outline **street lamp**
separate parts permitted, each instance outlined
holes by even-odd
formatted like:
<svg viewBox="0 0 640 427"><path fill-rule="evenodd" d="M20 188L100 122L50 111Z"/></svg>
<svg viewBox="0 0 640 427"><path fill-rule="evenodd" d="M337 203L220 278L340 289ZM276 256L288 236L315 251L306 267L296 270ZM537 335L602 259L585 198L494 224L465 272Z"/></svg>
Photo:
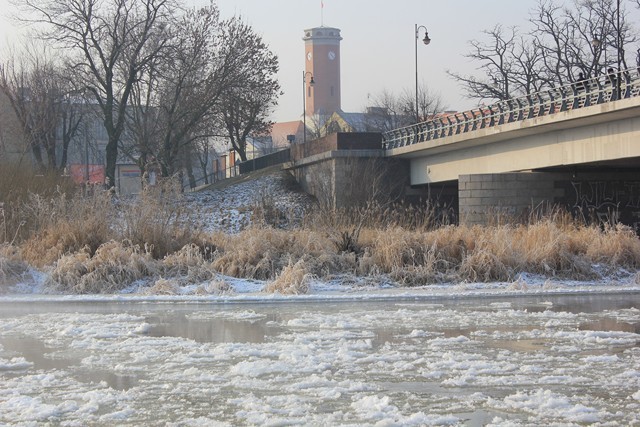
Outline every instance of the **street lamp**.
<svg viewBox="0 0 640 427"><path fill-rule="evenodd" d="M620 80L622 76L621 69L621 46L622 42L621 37L621 31L620 24L621 26L620 17L620 0L617 0L617 6L616 11L617 19L616 17L617 23L617 70L618 74L616 80L616 100L620 100L621 90L621 84Z"/></svg>
<svg viewBox="0 0 640 427"><path fill-rule="evenodd" d="M420 122L419 121L418 93L418 62L417 49L420 29L424 29L425 35L422 41L427 46L431 41L428 35L428 31L426 27L415 24L415 75L416 73L415 80L415 97L416 119L416 123Z"/></svg>
<svg viewBox="0 0 640 427"><path fill-rule="evenodd" d="M617 69L617 75L615 75L615 99L619 100L621 96L621 79L623 75L621 71L622 65L622 58L621 54L622 48L622 33L621 29L620 0L617 0L616 5L616 41L615 45L616 49ZM607 46L605 42L606 38L603 34L603 40L598 39L597 35L595 35L591 43L594 49L594 52L601 48L604 50L605 58L604 57L605 64L604 64L608 74ZM612 82L614 82L612 76L610 76Z"/></svg>
<svg viewBox="0 0 640 427"><path fill-rule="evenodd" d="M303 77L302 81L303 85L303 143L306 143L306 96L307 98L306 90L307 92L306 85L306 78L308 74L310 76L309 87L313 87L315 82L314 81L313 74L310 72L303 72Z"/></svg>

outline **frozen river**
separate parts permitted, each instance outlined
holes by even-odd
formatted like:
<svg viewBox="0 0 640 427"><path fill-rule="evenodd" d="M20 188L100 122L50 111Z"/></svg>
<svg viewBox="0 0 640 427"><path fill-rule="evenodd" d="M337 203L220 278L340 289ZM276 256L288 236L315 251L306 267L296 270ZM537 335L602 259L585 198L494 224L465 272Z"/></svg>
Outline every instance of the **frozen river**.
<svg viewBox="0 0 640 427"><path fill-rule="evenodd" d="M596 423L640 426L640 294L383 301L250 303L92 302L0 302L0 425L231 425L573 425Z"/></svg>

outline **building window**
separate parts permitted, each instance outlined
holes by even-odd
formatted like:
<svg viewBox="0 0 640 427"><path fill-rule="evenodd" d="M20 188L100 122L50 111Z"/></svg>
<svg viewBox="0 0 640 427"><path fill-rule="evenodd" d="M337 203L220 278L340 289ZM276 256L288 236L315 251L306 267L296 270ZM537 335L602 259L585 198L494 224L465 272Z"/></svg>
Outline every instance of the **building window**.
<svg viewBox="0 0 640 427"><path fill-rule="evenodd" d="M307 97L311 97L311 88L309 85L307 88Z"/></svg>
<svg viewBox="0 0 640 427"><path fill-rule="evenodd" d="M331 86L330 89L330 95L333 96L334 96L334 86Z"/></svg>

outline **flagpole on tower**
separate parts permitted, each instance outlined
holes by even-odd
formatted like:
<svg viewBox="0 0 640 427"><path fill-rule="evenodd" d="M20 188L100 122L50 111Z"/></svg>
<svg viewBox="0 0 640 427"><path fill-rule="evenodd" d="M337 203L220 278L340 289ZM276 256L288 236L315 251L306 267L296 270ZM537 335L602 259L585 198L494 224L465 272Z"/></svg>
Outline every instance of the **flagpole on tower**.
<svg viewBox="0 0 640 427"><path fill-rule="evenodd" d="M324 26L323 21L323 16L324 2L325 1L321 0L321 26Z"/></svg>

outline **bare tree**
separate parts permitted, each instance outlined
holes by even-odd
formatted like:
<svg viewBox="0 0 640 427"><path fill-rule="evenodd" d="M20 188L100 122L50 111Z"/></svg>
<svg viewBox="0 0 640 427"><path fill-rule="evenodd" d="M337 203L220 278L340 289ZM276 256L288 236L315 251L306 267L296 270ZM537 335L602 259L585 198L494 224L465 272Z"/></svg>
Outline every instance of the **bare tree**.
<svg viewBox="0 0 640 427"><path fill-rule="evenodd" d="M531 43L524 37L519 34L516 28L505 29L501 25L497 25L491 30L487 30L483 32L488 38L488 42L481 42L477 40L470 41L471 52L464 56L480 64L478 68L484 76L464 75L450 71L446 72L463 86L469 98L504 100L520 94L532 92L540 89L539 70L541 54L538 44Z"/></svg>
<svg viewBox="0 0 640 427"><path fill-rule="evenodd" d="M73 88L71 78L66 70L56 64L47 50L35 44L30 44L20 55L14 53L6 62L0 65L0 90L5 94L19 122L28 144L34 160L40 170L61 170L66 167L69 146L72 138L76 135L83 115L82 106L78 101L79 95Z"/></svg>
<svg viewBox="0 0 640 427"><path fill-rule="evenodd" d="M548 86L566 85L577 80L576 76L579 71L586 76L598 76L601 71L600 62L604 53L611 48L617 49L618 45L616 28L617 24L611 12L613 5L612 0L580 0L573 3L572 7L561 7L550 1L540 1L530 20L534 27L531 35L536 44L540 46L544 65L539 77ZM600 43L593 43L597 39Z"/></svg>
<svg viewBox="0 0 640 427"><path fill-rule="evenodd" d="M336 132L336 130L331 128L327 125L332 115L321 111L322 112L317 112L312 115L306 117L306 138L307 142L313 140L321 138L332 132Z"/></svg>
<svg viewBox="0 0 640 427"><path fill-rule="evenodd" d="M252 29L244 24L237 17L221 22L216 4L212 3L207 7L189 10L174 23L163 53L150 62L133 88L132 102L134 107L130 109L130 126L136 142L140 165L143 169L149 156L158 160L164 176L172 175L185 168L189 174L191 161L196 157L191 145L214 136L229 135L228 129L236 130L233 134L238 145L236 152L246 145L246 136L252 130L258 130L269 125L266 121L266 112L274 100L266 95L263 86L279 86L271 79L277 70L277 63L272 55L259 50L265 47ZM234 116L228 114L229 124L218 125L222 112L234 111Z"/></svg>
<svg viewBox="0 0 640 427"><path fill-rule="evenodd" d="M364 116L365 126L364 130L382 132L414 124L416 119L415 94L414 90L406 89L399 94L395 94L386 90L372 97L370 106L368 106ZM426 120L430 117L447 109L439 94L434 94L424 83L419 86L418 95L419 116Z"/></svg>
<svg viewBox="0 0 640 427"><path fill-rule="evenodd" d="M196 137L196 131L221 94L214 74L216 65L216 36L219 29L219 13L217 7L213 4L205 8L188 10L182 17L176 19L168 33L164 50L149 62L132 88L131 107L128 111L129 127L135 143L130 149L132 158L136 160L143 171L149 161L159 161L164 176L172 175L180 169L182 163L180 150Z"/></svg>
<svg viewBox="0 0 640 427"><path fill-rule="evenodd" d="M271 128L272 122L267 118L277 103L277 98L280 93L280 86L276 78L279 67L277 56L272 53L259 35L249 26L240 19L236 18L228 22L228 34L242 34L242 45L238 52L245 66L254 71L245 76L245 80L238 85L229 88L224 92L220 107L220 117L232 146L240 157L241 161L247 161L247 138L251 133L256 134L265 133Z"/></svg>
<svg viewBox="0 0 640 427"><path fill-rule="evenodd" d="M462 85L470 98L501 100L575 82L580 72L586 77L598 76L609 67L620 57L620 68L627 68L625 48L637 42L637 36L631 31L623 1L620 5L620 19L619 23L616 0L575 0L569 4L559 4L553 0L540 0L530 17L531 31L522 33L516 28L506 30L499 25L483 33L488 37L486 42L474 40L470 42L472 49L466 56L479 64L478 69L482 75L463 75L449 71L448 73ZM640 8L640 0L634 0L635 5Z"/></svg>
<svg viewBox="0 0 640 427"><path fill-rule="evenodd" d="M208 167L212 159L212 155L215 152L212 148L210 142L208 138L201 138L193 142L193 156L197 161L199 167L203 176L204 184L210 184L209 178Z"/></svg>
<svg viewBox="0 0 640 427"><path fill-rule="evenodd" d="M172 0L25 0L24 5L29 14L25 19L45 26L45 32L41 35L45 40L53 42L68 52L70 65L75 71L78 81L91 93L102 113L104 126L108 136L106 151L106 184L109 188L115 185L115 170L118 154L118 148L125 126L125 113L133 86L142 72L163 48L166 42L167 22L178 5Z"/></svg>
<svg viewBox="0 0 640 427"><path fill-rule="evenodd" d="M424 83L418 86L418 104L417 108L418 112L418 116L421 120L425 120L437 113L441 112L446 108L440 95L433 93L429 87ZM405 88L400 97L400 104L409 111L416 112L415 99L415 92Z"/></svg>

